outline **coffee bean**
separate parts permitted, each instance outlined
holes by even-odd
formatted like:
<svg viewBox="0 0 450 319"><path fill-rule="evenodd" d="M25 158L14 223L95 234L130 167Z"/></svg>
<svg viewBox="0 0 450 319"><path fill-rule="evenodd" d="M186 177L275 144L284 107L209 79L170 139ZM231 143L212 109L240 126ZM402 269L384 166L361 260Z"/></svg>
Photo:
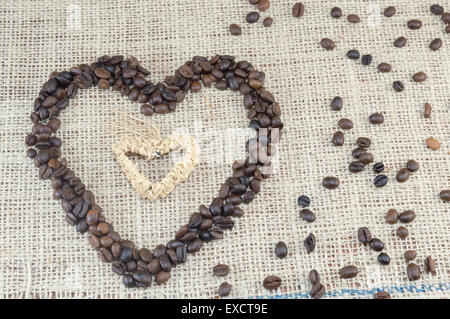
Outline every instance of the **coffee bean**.
<svg viewBox="0 0 450 319"><path fill-rule="evenodd" d="M314 222L316 218L314 213L312 212L308 209L302 209L300 212L300 214L301 218L308 222Z"/></svg>
<svg viewBox="0 0 450 319"><path fill-rule="evenodd" d="M390 258L388 254L384 253L380 253L377 259L379 263L381 263L383 265L388 265L390 262Z"/></svg>
<svg viewBox="0 0 450 319"><path fill-rule="evenodd" d="M131 275L127 274L125 275L124 275L122 280L124 284L127 288L132 288L136 286L136 282L135 281L132 277Z"/></svg>
<svg viewBox="0 0 450 319"><path fill-rule="evenodd" d="M30 158L34 158L37 154L36 150L31 148L27 150L27 156Z"/></svg>
<svg viewBox="0 0 450 319"><path fill-rule="evenodd" d="M275 247L275 253L279 258L283 258L287 256L288 251L287 246L284 242L281 241L277 243Z"/></svg>
<svg viewBox="0 0 450 319"><path fill-rule="evenodd" d="M362 162L358 161L354 161L349 164L349 171L355 173L357 173L363 171L365 166Z"/></svg>
<svg viewBox="0 0 450 319"><path fill-rule="evenodd" d="M405 250L404 256L405 260L410 261L415 259L417 254L415 250L407 250L406 252Z"/></svg>
<svg viewBox="0 0 450 319"><path fill-rule="evenodd" d="M347 57L351 59L359 59L360 55L359 51L358 51L354 49L347 51Z"/></svg>
<svg viewBox="0 0 450 319"><path fill-rule="evenodd" d="M426 102L428 103L425 103L424 109L424 113L423 114L425 118L429 118L431 115L432 108L430 104L431 103Z"/></svg>
<svg viewBox="0 0 450 319"><path fill-rule="evenodd" d="M238 36L242 34L242 30L240 26L236 24L231 24L229 28L230 33L235 36Z"/></svg>
<svg viewBox="0 0 450 319"><path fill-rule="evenodd" d="M407 23L407 27L412 30L416 30L421 28L422 24L423 23L419 20L412 19L414 20L409 20Z"/></svg>
<svg viewBox="0 0 450 319"><path fill-rule="evenodd" d="M344 118L343 118L338 121L338 126L343 129L348 130L353 128L353 123L350 119Z"/></svg>
<svg viewBox="0 0 450 319"><path fill-rule="evenodd" d="M96 68L94 71L94 73L98 78L103 79L107 79L111 77L111 73L107 70L103 68Z"/></svg>
<svg viewBox="0 0 450 319"><path fill-rule="evenodd" d="M218 276L224 276L228 275L229 271L229 267L227 265L223 264L219 264L213 267L213 275Z"/></svg>
<svg viewBox="0 0 450 319"><path fill-rule="evenodd" d="M436 272L436 265L434 259L430 256L426 256L424 264L425 264L424 268L426 273L431 273L434 277L437 273Z"/></svg>
<svg viewBox="0 0 450 319"><path fill-rule="evenodd" d="M366 152L359 156L359 161L365 165L366 165L374 161L374 157L373 157L372 153Z"/></svg>
<svg viewBox="0 0 450 319"><path fill-rule="evenodd" d="M331 17L336 18L336 19L341 17L342 15L342 10L338 7L334 7L332 8L330 13Z"/></svg>
<svg viewBox="0 0 450 319"><path fill-rule="evenodd" d="M434 150L438 150L440 147L440 142L436 139L432 137L429 137L426 141L426 146L431 149Z"/></svg>
<svg viewBox="0 0 450 319"><path fill-rule="evenodd" d="M372 238L372 236L370 230L366 227L362 227L358 229L358 240L365 245L369 244L371 242Z"/></svg>
<svg viewBox="0 0 450 319"><path fill-rule="evenodd" d="M409 223L413 221L415 219L416 215L414 211L410 210L407 210L399 214L399 220L404 223Z"/></svg>
<svg viewBox="0 0 450 319"><path fill-rule="evenodd" d="M166 282L170 279L170 273L168 272L161 271L155 276L155 280L158 284L162 284Z"/></svg>
<svg viewBox="0 0 450 319"><path fill-rule="evenodd" d="M316 244L316 236L315 238L314 234L310 233L306 239L304 241L304 245L307 251L307 253L310 253L314 251Z"/></svg>
<svg viewBox="0 0 450 319"><path fill-rule="evenodd" d="M380 63L377 68L379 69L377 70L383 73L386 73L391 71L391 65L387 63Z"/></svg>
<svg viewBox="0 0 450 319"><path fill-rule="evenodd" d="M404 37L401 37L397 38L394 42L394 46L398 48L401 48L405 46L406 45L407 39Z"/></svg>
<svg viewBox="0 0 450 319"><path fill-rule="evenodd" d="M248 13L246 17L246 21L249 23L254 23L258 21L260 17L259 13L254 11L253 11L249 13Z"/></svg>
<svg viewBox="0 0 450 319"><path fill-rule="evenodd" d="M384 164L380 162L373 164L373 171L376 173L380 173L384 171Z"/></svg>
<svg viewBox="0 0 450 319"><path fill-rule="evenodd" d="M373 297L373 299L391 299L391 295L388 292L382 291L375 293Z"/></svg>
<svg viewBox="0 0 450 319"><path fill-rule="evenodd" d="M351 265L343 267L339 271L340 277L346 279L355 277L358 273L359 272L357 267L352 265Z"/></svg>
<svg viewBox="0 0 450 319"><path fill-rule="evenodd" d="M318 283L314 285L313 286L310 292L312 297L315 299L320 299L325 293L325 288L322 284Z"/></svg>
<svg viewBox="0 0 450 319"><path fill-rule="evenodd" d="M141 270L137 270L133 272L132 276L138 286L143 287L148 287L150 286L152 281L152 277L147 271Z"/></svg>
<svg viewBox="0 0 450 319"><path fill-rule="evenodd" d="M420 279L420 271L419 267L415 264L414 263L410 263L407 267L407 274L408 278L410 281L414 281Z"/></svg>
<svg viewBox="0 0 450 319"><path fill-rule="evenodd" d="M410 172L407 168L401 168L397 173L396 177L397 181L401 183L405 182L409 178Z"/></svg>
<svg viewBox="0 0 450 319"><path fill-rule="evenodd" d="M443 14L444 10L445 9L441 6L437 4L434 4L430 6L430 10L433 14L438 15L439 15Z"/></svg>
<svg viewBox="0 0 450 319"><path fill-rule="evenodd" d="M298 197L298 205L304 207L308 207L310 204L310 198L304 195L302 195Z"/></svg>
<svg viewBox="0 0 450 319"><path fill-rule="evenodd" d="M295 17L299 18L303 16L304 12L305 9L303 4L300 2L296 2L298 3L295 3L292 9L292 15Z"/></svg>
<svg viewBox="0 0 450 319"><path fill-rule="evenodd" d="M442 200L446 202L450 202L450 190L442 190L439 194L439 195L441 199Z"/></svg>
<svg viewBox="0 0 450 319"><path fill-rule="evenodd" d="M403 226L402 226L398 227L398 228L396 232L397 236L401 238L401 239L405 239L408 236L409 232L407 228Z"/></svg>
<svg viewBox="0 0 450 319"><path fill-rule="evenodd" d="M263 21L263 25L266 27L270 27L273 23L273 18L269 17L266 17Z"/></svg>
<svg viewBox="0 0 450 319"><path fill-rule="evenodd" d="M369 118L370 123L375 124L382 124L384 122L384 118L383 114L379 113L374 113L370 115Z"/></svg>
<svg viewBox="0 0 450 319"><path fill-rule="evenodd" d="M331 109L335 111L340 111L342 109L343 105L343 101L341 97L337 96L331 101Z"/></svg>
<svg viewBox="0 0 450 319"><path fill-rule="evenodd" d="M360 17L358 15L354 14L350 14L348 15L347 16L347 20L351 23L359 23L360 21Z"/></svg>
<svg viewBox="0 0 450 319"><path fill-rule="evenodd" d="M279 288L281 284L282 281L280 277L272 275L269 276L267 276L263 281L263 287L269 290L274 290Z"/></svg>
<svg viewBox="0 0 450 319"><path fill-rule="evenodd" d="M419 163L414 160L410 160L406 163L406 167L410 172L414 172L418 171L419 167Z"/></svg>
<svg viewBox="0 0 450 319"><path fill-rule="evenodd" d="M384 11L384 16L387 17L392 17L396 12L396 8L394 6L391 6L387 7Z"/></svg>
<svg viewBox="0 0 450 319"><path fill-rule="evenodd" d="M384 249L384 244L381 240L377 238L373 238L370 243L370 248L375 251L380 251Z"/></svg>
<svg viewBox="0 0 450 319"><path fill-rule="evenodd" d="M224 297L229 295L231 291L232 286L228 283L226 281L219 286L218 293L221 297Z"/></svg>
<svg viewBox="0 0 450 319"><path fill-rule="evenodd" d="M344 143L344 133L340 132L342 131L338 131L334 133L332 139L332 143L336 146L342 146Z"/></svg>
<svg viewBox="0 0 450 319"><path fill-rule="evenodd" d="M321 41L321 45L324 49L329 50L333 50L335 48L335 44L334 41L328 38L323 38Z"/></svg>
<svg viewBox="0 0 450 319"><path fill-rule="evenodd" d="M442 40L440 38L436 38L430 42L430 46L429 44L431 50L436 51L440 49L442 45Z"/></svg>
<svg viewBox="0 0 450 319"><path fill-rule="evenodd" d="M397 222L399 218L399 215L397 210L395 209L389 209L387 213L385 218L387 223L392 224L398 223Z"/></svg>
<svg viewBox="0 0 450 319"><path fill-rule="evenodd" d="M445 23L448 24L450 24L450 12L445 12L443 13L442 14L441 20Z"/></svg>
<svg viewBox="0 0 450 319"><path fill-rule="evenodd" d="M450 33L450 24L446 26L445 31L446 33Z"/></svg>
<svg viewBox="0 0 450 319"><path fill-rule="evenodd" d="M362 148L358 148L360 147L357 148L352 151L352 156L356 159L358 159L362 154L366 153L366 150Z"/></svg>
<svg viewBox="0 0 450 319"><path fill-rule="evenodd" d="M365 55L363 55L361 59L362 64L368 66L366 65L370 65L372 61L372 56L369 54Z"/></svg>
<svg viewBox="0 0 450 319"><path fill-rule="evenodd" d="M412 77L415 82L422 82L426 80L427 79L427 75L423 72L419 72L415 74Z"/></svg>
<svg viewBox="0 0 450 319"><path fill-rule="evenodd" d="M404 84L400 81L394 81L393 83L393 87L396 92L402 92L404 89Z"/></svg>
<svg viewBox="0 0 450 319"><path fill-rule="evenodd" d="M365 137L358 137L356 141L356 143L359 147L364 148L369 148L371 145L371 140L369 138Z"/></svg>
<svg viewBox="0 0 450 319"><path fill-rule="evenodd" d="M338 178L329 176L323 179L322 184L325 188L330 189L336 189L339 185L340 183Z"/></svg>
<svg viewBox="0 0 450 319"><path fill-rule="evenodd" d="M320 283L320 276L317 270L314 269L310 271L308 276L309 280L312 285L316 285L316 284Z"/></svg>
<svg viewBox="0 0 450 319"><path fill-rule="evenodd" d="M267 11L265 10L269 9L270 5L270 1L268 0L260 0L257 4L257 8L262 11Z"/></svg>

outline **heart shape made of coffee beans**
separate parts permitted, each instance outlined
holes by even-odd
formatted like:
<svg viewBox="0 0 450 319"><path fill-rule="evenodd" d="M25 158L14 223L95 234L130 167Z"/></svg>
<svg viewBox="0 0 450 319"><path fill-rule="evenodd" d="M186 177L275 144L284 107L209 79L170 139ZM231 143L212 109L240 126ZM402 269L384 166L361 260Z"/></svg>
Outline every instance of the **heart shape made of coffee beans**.
<svg viewBox="0 0 450 319"><path fill-rule="evenodd" d="M243 212L239 205L250 203L260 190L261 181L269 177L271 165L270 156L275 155L275 147L279 140L283 126L280 107L273 95L264 88L265 73L256 70L248 61L235 61L234 56L216 55L210 59L198 56L188 61L162 83L155 84L145 79L150 73L133 57L128 59L118 56L103 56L91 64L81 64L62 72L52 72L48 81L44 83L34 103L34 110L30 116L33 126L25 141L26 145L35 147L27 150L27 154L39 169L39 178L51 180L54 199L60 200L68 223L76 226L77 232L90 234L89 241L92 247L97 250L102 261L112 263L113 272L123 276L125 287L149 287L154 279L159 284L166 283L174 266L186 262L187 254L198 252L205 242L223 238L224 230L234 228L234 217L242 216ZM188 91L198 92L203 85L209 88L213 85L220 90L230 89L241 93L251 128L257 131L256 137L249 139L246 145L247 159L234 162L232 166L232 175L222 185L208 206L200 205L199 210L191 215L188 222L177 231L173 240L157 246L152 250L145 248L138 249L132 241L123 239L106 220L101 208L96 202L95 197L69 167L67 159L61 157L61 139L55 135L61 124L58 116L69 104L70 99L75 98L79 89L85 89L96 85L104 90L109 88L142 103L141 113L145 115L164 114L175 111L176 104L182 102Z"/></svg>

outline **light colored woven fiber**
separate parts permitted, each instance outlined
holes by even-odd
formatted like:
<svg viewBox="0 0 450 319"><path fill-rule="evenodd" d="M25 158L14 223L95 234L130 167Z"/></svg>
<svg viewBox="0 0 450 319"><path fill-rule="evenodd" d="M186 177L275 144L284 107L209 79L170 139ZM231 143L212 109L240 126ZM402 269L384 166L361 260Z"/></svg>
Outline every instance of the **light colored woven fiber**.
<svg viewBox="0 0 450 319"><path fill-rule="evenodd" d="M450 78L450 40L440 19L430 13L429 6L436 1L389 0L372 1L350 0L336 1L304 0L306 14L300 20L292 17L291 8L295 1L273 0L271 8L261 16L273 16L274 24L266 29L260 21L252 25L245 23L245 14L254 9L246 0L162 0L140 1L116 0L43 1L5 0L0 3L0 107L0 298L214 298L222 279L212 276L212 267L218 263L227 263L232 271L225 280L234 285L230 297L307 297L310 286L306 275L313 268L318 270L329 293L324 297L371 298L377 287L389 290L394 298L448 298L450 294L450 206L439 199L439 191L450 188L450 121L449 106ZM209 244L172 271L172 277L166 284L145 289L126 289L121 281L90 247L86 235L81 235L66 223L59 203L53 200L50 182L39 180L35 166L25 155L24 137L31 128L29 114L40 87L54 69L61 71L80 63L90 63L103 54L134 56L150 71L150 80L161 81L194 55L230 54L249 61L266 75L266 86L282 106L285 128L279 151L279 168L276 174L262 184L262 191L250 205L242 205L245 213L223 239ZM64 142L62 150L71 167L94 193L107 218L124 237L151 248L172 238L175 232L201 204L208 204L231 172L231 163L243 155L223 151L226 145L214 142L214 134L248 127L239 93L209 89L189 94L174 113L150 118L164 136L181 131L195 137L201 152L198 166L190 176L167 197L153 202L138 195L122 173L111 148L117 138L106 131L103 123L112 119L114 108L144 119L139 113L140 106L117 93L93 88L81 91L61 117L62 126L58 133ZM375 160L385 162L390 182L381 189L373 187L374 174L369 167L360 174L350 174L347 168L358 136L370 136ZM437 260L437 276L423 274L419 281L408 282L403 254L406 249L417 249L417 262L423 271L423 259L430 254ZM377 253L358 243L355 233L360 226L368 226L374 235L384 241L392 264L383 267L376 262ZM385 224L384 215L389 208L416 210L417 219L407 226L411 234L403 241L394 236L397 225ZM135 158L140 170L153 181L160 180L173 165L167 156L149 163ZM355 127L345 134L346 141L343 147L332 147L330 140L341 117L352 118ZM307 194L318 220L310 225L300 219L297 196ZM403 184L395 182L395 174L410 158L420 162L420 169ZM331 18L329 12L337 4L345 14L358 13L362 21L358 25ZM373 55L374 61L368 68L344 56L352 48ZM269 292L261 286L266 275L278 275L284 280L278 292ZM345 280L339 279L338 268L353 263L361 270L357 278ZM338 189L329 192L321 186L322 177L336 175L342 182ZM302 242L311 231L317 236L316 251L307 255ZM288 258L278 259L272 250L279 240L285 241L289 249ZM336 94L345 99L342 112L331 112L329 103ZM377 126L369 124L368 115L378 111L385 113L385 123ZM397 6L397 14L391 18L373 16L374 9L379 13L389 5ZM324 37L334 38L337 47L332 51L324 51L318 42ZM431 135L443 143L438 151L427 150L424 142ZM423 27L415 32L406 28L406 22L413 18L422 19ZM230 36L227 26L237 22L244 29L241 37ZM377 73L376 65L381 62L390 62L394 69L388 74ZM435 37L443 38L443 47L435 53L427 47ZM424 83L413 83L411 75L420 71L427 72L428 78ZM391 44L399 36L408 37L408 44L400 50ZM391 87L394 80L402 80L407 88L396 94ZM425 101L433 106L431 119L424 119L422 114ZM450 1L439 0L440 4L450 11ZM231 145L244 146L244 141L228 140Z"/></svg>

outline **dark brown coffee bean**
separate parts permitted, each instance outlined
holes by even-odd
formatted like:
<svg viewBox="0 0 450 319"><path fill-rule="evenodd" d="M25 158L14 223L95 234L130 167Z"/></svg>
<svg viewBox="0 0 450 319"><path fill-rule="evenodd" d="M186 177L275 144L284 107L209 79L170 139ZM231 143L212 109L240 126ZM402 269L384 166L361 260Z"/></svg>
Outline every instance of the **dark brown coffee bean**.
<svg viewBox="0 0 450 319"><path fill-rule="evenodd" d="M436 51L440 49L442 45L442 40L440 38L436 38L434 39L430 42L430 46L429 44L431 50Z"/></svg>
<svg viewBox="0 0 450 319"><path fill-rule="evenodd" d="M391 65L387 63L380 63L377 68L379 69L377 70L383 73L386 73L391 71Z"/></svg>
<svg viewBox="0 0 450 319"><path fill-rule="evenodd" d="M409 232L407 228L403 226L399 226L396 232L396 233L399 238L404 239L408 236Z"/></svg>
<svg viewBox="0 0 450 319"><path fill-rule="evenodd" d="M406 252L405 250L404 256L405 260L410 261L415 259L417 254L415 250L407 250Z"/></svg>
<svg viewBox="0 0 450 319"><path fill-rule="evenodd" d="M404 84L400 81L394 81L393 83L393 87L396 92L402 92L404 89Z"/></svg>
<svg viewBox="0 0 450 319"><path fill-rule="evenodd" d="M309 277L308 275L309 280L312 285L316 285L316 284L320 283L320 276L317 270L314 269L309 272Z"/></svg>
<svg viewBox="0 0 450 319"><path fill-rule="evenodd" d="M350 14L348 15L347 16L347 20L351 23L359 23L360 21L360 17L358 15L354 14Z"/></svg>
<svg viewBox="0 0 450 319"><path fill-rule="evenodd" d="M394 42L394 46L398 48L401 48L405 46L406 45L407 39L404 37L401 37L397 38Z"/></svg>
<svg viewBox="0 0 450 319"><path fill-rule="evenodd" d="M450 33L450 24L446 26L445 31L446 33Z"/></svg>
<svg viewBox="0 0 450 319"><path fill-rule="evenodd" d="M359 156L359 161L365 165L366 165L374 161L374 158L372 154L368 152L365 152Z"/></svg>
<svg viewBox="0 0 450 319"><path fill-rule="evenodd" d="M297 201L299 206L306 207L308 207L310 204L310 200L311 202L310 198L304 195L300 195L302 196L299 196Z"/></svg>
<svg viewBox="0 0 450 319"><path fill-rule="evenodd" d="M321 41L321 45L324 49L329 50L333 50L335 48L335 44L334 41L328 38L323 38Z"/></svg>
<svg viewBox="0 0 450 319"><path fill-rule="evenodd" d="M396 8L394 6L391 6L387 7L384 11L384 16L386 17L390 17L394 16L396 12Z"/></svg>
<svg viewBox="0 0 450 319"><path fill-rule="evenodd" d="M446 202L450 202L450 190L442 190L439 195L441 199L442 200Z"/></svg>
<svg viewBox="0 0 450 319"><path fill-rule="evenodd" d="M436 265L434 259L430 256L426 256L424 264L425 262L424 268L426 273L431 273L434 277L437 273L436 272Z"/></svg>
<svg viewBox="0 0 450 319"><path fill-rule="evenodd" d="M413 221L415 219L416 215L414 211L410 210L407 210L403 212L399 215L399 220L404 223L409 223Z"/></svg>
<svg viewBox="0 0 450 319"><path fill-rule="evenodd" d="M141 270L135 270L132 275L133 278L138 286L143 287L148 287L150 286L152 281L152 277L147 271Z"/></svg>
<svg viewBox="0 0 450 319"><path fill-rule="evenodd" d="M373 299L391 299L391 295L388 292L382 291L375 293L373 297Z"/></svg>
<svg viewBox="0 0 450 319"><path fill-rule="evenodd" d="M411 172L417 172L419 168L419 163L414 160L409 160L406 164L406 168Z"/></svg>
<svg viewBox="0 0 450 319"><path fill-rule="evenodd" d="M380 253L377 259L379 263L381 263L383 265L388 265L390 262L390 258L388 254L384 253Z"/></svg>
<svg viewBox="0 0 450 319"><path fill-rule="evenodd" d="M224 276L228 275L229 271L229 267L226 265L223 264L219 264L213 267L213 275L218 276Z"/></svg>
<svg viewBox="0 0 450 319"><path fill-rule="evenodd" d="M269 290L274 290L279 288L281 284L282 281L280 277L272 275L271 276L267 276L263 281L263 287Z"/></svg>
<svg viewBox="0 0 450 319"><path fill-rule="evenodd" d="M366 153L366 150L362 148L358 148L360 147L357 148L352 151L352 156L356 159L358 159L362 154Z"/></svg>
<svg viewBox="0 0 450 319"><path fill-rule="evenodd" d="M158 284L162 284L166 282L170 279L170 275L171 276L169 272L161 271L155 276L155 280Z"/></svg>
<svg viewBox="0 0 450 319"><path fill-rule="evenodd" d="M359 241L365 245L369 244L371 242L372 238L372 236L370 230L366 227L362 227L358 229L358 237Z"/></svg>
<svg viewBox="0 0 450 319"><path fill-rule="evenodd" d="M348 130L353 128L353 123L350 119L344 118L343 118L338 121L338 126L343 129Z"/></svg>
<svg viewBox="0 0 450 319"><path fill-rule="evenodd" d="M275 247L275 254L278 256L276 257L282 258L286 257L288 252L287 245L283 242L281 241L277 243Z"/></svg>
<svg viewBox="0 0 450 319"><path fill-rule="evenodd" d="M382 173L374 178L374 185L377 187L382 187L386 185L388 181L388 177Z"/></svg>
<svg viewBox="0 0 450 319"><path fill-rule="evenodd" d="M346 279L355 277L358 273L359 272L357 267L352 265L351 265L343 267L339 271L340 277Z"/></svg>
<svg viewBox="0 0 450 319"><path fill-rule="evenodd" d="M200 250L201 246L202 246L202 242L199 238L196 239L192 241L187 245L187 249L189 253L194 253Z"/></svg>
<svg viewBox="0 0 450 319"><path fill-rule="evenodd" d="M273 23L273 18L269 17L266 17L263 21L263 25L266 27L270 27Z"/></svg>
<svg viewBox="0 0 450 319"><path fill-rule="evenodd" d="M96 68L94 71L94 73L98 78L103 79L107 79L111 77L111 73L107 70L103 68Z"/></svg>
<svg viewBox="0 0 450 319"><path fill-rule="evenodd" d="M443 13L442 14L441 20L445 23L448 24L450 24L450 12L445 12Z"/></svg>
<svg viewBox="0 0 450 319"><path fill-rule="evenodd" d="M308 209L303 209L300 211L300 215L302 219L308 222L314 222L316 218L315 214Z"/></svg>
<svg viewBox="0 0 450 319"><path fill-rule="evenodd" d="M340 111L342 109L343 105L343 101L341 97L337 96L331 101L331 109L335 111Z"/></svg>
<svg viewBox="0 0 450 319"><path fill-rule="evenodd" d="M384 118L383 114L379 113L374 113L370 115L369 118L370 123L375 124L382 124L384 122Z"/></svg>
<svg viewBox="0 0 450 319"><path fill-rule="evenodd" d="M384 244L381 240L377 238L373 238L370 243L370 248L375 251L380 251L384 249Z"/></svg>
<svg viewBox="0 0 450 319"><path fill-rule="evenodd" d="M231 291L232 286L228 283L226 281L219 286L218 293L221 297L224 297L229 295Z"/></svg>
<svg viewBox="0 0 450 319"><path fill-rule="evenodd" d="M396 177L397 181L401 183L405 182L409 178L410 172L407 168L401 168L397 173Z"/></svg>
<svg viewBox="0 0 450 319"><path fill-rule="evenodd" d="M356 141L356 144L361 148L369 148L371 145L371 140L369 138L365 137L358 137Z"/></svg>
<svg viewBox="0 0 450 319"><path fill-rule="evenodd" d="M430 6L430 10L433 14L438 15L439 15L443 14L444 10L445 9L441 6L437 4L434 4Z"/></svg>
<svg viewBox="0 0 450 319"><path fill-rule="evenodd" d="M366 165L359 161L354 161L349 164L349 171L353 173L357 173L363 171L365 166Z"/></svg>
<svg viewBox="0 0 450 319"><path fill-rule="evenodd" d="M420 279L420 270L418 266L414 263L410 263L407 267L407 274L408 278L410 281L414 281Z"/></svg>
<svg viewBox="0 0 450 319"><path fill-rule="evenodd" d="M407 27L412 30L416 30L421 28L422 24L423 23L419 20L412 19L414 20L409 20L407 23Z"/></svg>
<svg viewBox="0 0 450 319"><path fill-rule="evenodd" d="M97 251L99 251L99 255L102 262L109 262L113 261L113 257L111 253L110 253L108 249L104 248L101 248Z"/></svg>
<svg viewBox="0 0 450 319"><path fill-rule="evenodd" d="M339 185L340 183L338 178L329 176L323 179L322 184L325 188L330 189L336 189Z"/></svg>
<svg viewBox="0 0 450 319"><path fill-rule="evenodd" d="M254 23L258 21L260 17L259 13L254 11L253 11L249 13L248 13L246 17L246 21L249 23Z"/></svg>
<svg viewBox="0 0 450 319"><path fill-rule="evenodd" d="M295 3L292 9L292 14L294 17L299 18L303 16L304 12L305 9L303 4L300 2L296 2L298 3Z"/></svg>
<svg viewBox="0 0 450 319"><path fill-rule="evenodd" d="M185 78L192 78L193 74L193 70L187 65L183 65L179 70L180 75L184 77Z"/></svg>
<svg viewBox="0 0 450 319"><path fill-rule="evenodd" d="M30 148L30 149L27 150L27 155L29 158L33 158L36 157L37 153L35 149Z"/></svg>
<svg viewBox="0 0 450 319"><path fill-rule="evenodd" d="M304 241L304 245L307 251L307 253L310 253L314 251L316 244L316 238L314 234L312 233L310 233L306 239Z"/></svg>
<svg viewBox="0 0 450 319"><path fill-rule="evenodd" d="M240 26L236 24L231 24L229 27L230 33L235 36L238 36L242 34L242 30Z"/></svg>
<svg viewBox="0 0 450 319"><path fill-rule="evenodd" d="M315 299L320 299L325 293L325 288L322 284L318 283L314 285L313 286L310 292L312 297Z"/></svg>
<svg viewBox="0 0 450 319"><path fill-rule="evenodd" d="M426 80L427 79L427 75L423 72L417 72L419 73L415 73L412 77L415 82L422 82Z"/></svg>
<svg viewBox="0 0 450 319"><path fill-rule="evenodd" d="M344 134L340 131L338 131L334 133L332 139L332 143L336 146L342 146L344 143Z"/></svg>
<svg viewBox="0 0 450 319"><path fill-rule="evenodd" d="M350 50L346 54L349 59L353 59L354 60L359 59L360 55L359 51L358 51L354 49Z"/></svg>
<svg viewBox="0 0 450 319"><path fill-rule="evenodd" d="M398 211L395 209L389 209L387 213L385 218L386 222L390 224L394 224L398 222L399 216Z"/></svg>
<svg viewBox="0 0 450 319"><path fill-rule="evenodd" d="M338 7L334 7L332 8L330 13L331 17L336 18L336 19L341 17L342 15L342 10Z"/></svg>
<svg viewBox="0 0 450 319"><path fill-rule="evenodd" d="M368 55L363 55L361 59L362 65L365 65L366 66L371 64L373 58L372 57L370 54L366 54Z"/></svg>
<svg viewBox="0 0 450 319"><path fill-rule="evenodd" d="M265 10L269 9L270 5L270 1L268 0L260 0L257 4L257 8L262 11L267 11Z"/></svg>
<svg viewBox="0 0 450 319"><path fill-rule="evenodd" d="M432 108L430 104L431 103L426 102L428 103L425 103L424 109L424 113L423 114L425 118L429 118L431 115Z"/></svg>

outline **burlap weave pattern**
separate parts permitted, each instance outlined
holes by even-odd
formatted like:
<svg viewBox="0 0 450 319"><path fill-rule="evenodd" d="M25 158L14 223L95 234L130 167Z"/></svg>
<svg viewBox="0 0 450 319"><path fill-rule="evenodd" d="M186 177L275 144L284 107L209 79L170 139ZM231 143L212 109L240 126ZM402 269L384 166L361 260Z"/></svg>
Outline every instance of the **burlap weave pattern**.
<svg viewBox="0 0 450 319"><path fill-rule="evenodd" d="M0 55L1 59L0 110L0 297L156 298L213 298L222 280L212 276L212 267L218 263L227 263L232 270L225 280L233 285L232 297L276 296L281 297L306 297L310 288L306 274L314 268L318 270L329 293L326 297L372 297L375 288L385 288L398 298L448 298L450 294L450 207L438 198L440 190L450 188L449 127L450 41L439 18L430 13L429 6L436 1L367 1L355 0L333 1L305 0L305 15L300 20L291 17L292 0L273 0L271 8L261 15L275 18L271 28L263 28L261 21L252 25L245 23L245 15L254 8L245 0L59 1L4 0L0 5ZM89 245L86 235L80 235L66 223L59 202L52 200L51 184L37 179L37 170L25 154L24 137L31 127L28 117L40 87L52 70L62 71L78 63L89 63L103 54L134 56L151 72L150 79L158 82L195 55L231 54L248 61L266 73L266 85L282 106L285 131L281 142L279 171L262 185L262 191L250 205L242 207L246 213L223 239L209 244L172 271L172 277L166 284L143 290L127 290L107 264L103 264ZM112 150L116 138L107 132L103 124L112 119L114 108L139 117L139 105L116 93L93 88L81 92L61 116L62 126L58 134L64 142L62 150L71 167L94 193L107 218L123 236L149 248L171 239L174 233L201 204L208 204L231 172L231 159L241 159L243 155L220 156L219 147L210 136L215 132L244 128L248 125L240 94L209 89L189 94L173 114L151 117L164 137L181 128L194 137L201 131L203 138L197 139L203 158L194 172L167 197L153 202L138 195L121 172ZM347 168L355 141L358 136L371 137L375 159L386 164L390 183L378 190L373 185L374 173L368 167L363 173L350 175ZM403 251L416 248L418 265L423 269L423 259L431 254L437 261L437 277L424 273L419 281L408 282ZM357 242L356 233L360 226L369 226L373 235L382 239L392 260L389 266L378 265L377 254ZM389 208L416 210L417 218L408 228L411 234L403 241L394 235L398 226L384 223L384 215ZM136 158L141 170L148 173L150 180L160 180L172 166L167 157L147 163ZM352 118L355 127L345 134L346 141L343 147L332 147L330 140L341 117ZM317 216L316 222L308 224L300 219L297 198L302 193L312 198L311 209ZM420 169L404 184L395 182L395 174L410 158L420 162ZM346 13L358 13L363 21L355 25L330 18L329 11L336 4ZM346 58L344 53L353 48L373 55L374 61L369 68ZM284 282L276 293L270 293L262 287L262 280L269 274L279 275ZM362 270L356 278L344 281L339 278L338 268L353 263ZM328 174L339 177L342 185L334 191L324 190L321 179ZM286 259L278 259L272 250L280 239L287 243L290 253ZM319 242L315 251L307 255L302 241L312 231ZM345 99L342 112L332 112L328 104L336 94ZM368 124L368 115L378 111L385 113L385 123L378 126ZM336 49L328 53L318 45L322 36L336 40ZM443 145L437 152L426 149L425 140L429 135L439 139ZM397 13L393 18L374 15L389 5L396 5ZM229 34L228 25L238 22L243 28L243 35L235 38ZM413 18L422 19L423 27L415 32L406 28L406 22ZM428 43L438 36L445 42L439 51L431 52ZM376 72L378 62L392 63L393 71L387 74ZM412 83L411 74L425 71L429 78L423 83ZM399 35L409 38L406 47L397 50L392 44ZM407 88L397 94L391 89L393 80L402 80ZM428 101L433 107L431 119L422 118L423 104ZM204 160L213 153L218 161ZM450 1L440 1L450 11Z"/></svg>

